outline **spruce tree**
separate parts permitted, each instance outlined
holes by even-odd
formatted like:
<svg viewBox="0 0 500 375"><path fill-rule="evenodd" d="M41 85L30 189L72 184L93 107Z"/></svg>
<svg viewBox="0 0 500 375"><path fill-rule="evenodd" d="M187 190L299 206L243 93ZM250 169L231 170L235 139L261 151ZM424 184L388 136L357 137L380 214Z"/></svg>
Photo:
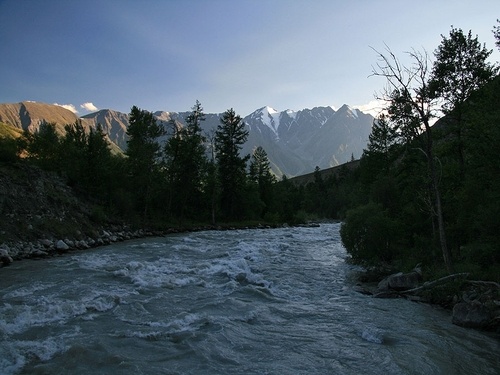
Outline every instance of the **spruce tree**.
<svg viewBox="0 0 500 375"><path fill-rule="evenodd" d="M203 109L199 101L197 101L191 112L186 118L186 127L179 127L174 123L174 133L165 146L165 158L170 189L169 205L172 205L175 196L175 210L178 217L182 220L186 214L186 210L191 210L194 214L194 210L199 208L201 203L202 188L207 161L204 144L205 140L204 136L202 135L201 122L205 120Z"/></svg>
<svg viewBox="0 0 500 375"><path fill-rule="evenodd" d="M271 170L270 163L266 151L259 145L253 152L250 165L250 179L257 185L259 193L259 199L263 202L264 206L263 212L261 214L262 217L267 213L273 202L273 184L277 181Z"/></svg>
<svg viewBox="0 0 500 375"><path fill-rule="evenodd" d="M435 52L435 60L429 85L430 94L442 101L442 111L447 117L448 128L455 135L454 144L458 159L460 174L460 180L463 180L465 172L464 139L465 134L464 123L464 104L472 93L494 78L499 69L486 61L492 52L479 42L477 36L473 38L470 30L466 36L461 29L452 28L449 37L442 36L443 40Z"/></svg>
<svg viewBox="0 0 500 375"><path fill-rule="evenodd" d="M128 156L127 161L129 171L131 190L136 199L136 206L142 213L143 219L147 219L152 202L154 186L159 182L159 168L161 153L161 147L158 139L165 134L163 127L158 124L152 113L133 106L129 115L129 125L127 129L128 138L126 155Z"/></svg>
<svg viewBox="0 0 500 375"><path fill-rule="evenodd" d="M412 62L411 66L404 66L389 48L386 54L378 52L379 62L373 70L373 75L385 78L387 83L387 88L382 98L388 101L388 107L389 119L396 127L408 144L415 143L419 144L418 150L425 156L427 167L429 194L432 198L431 217L436 220L437 233L441 250L446 268L449 273L453 272L451 253L448 246L446 236L439 176L438 169L436 162L431 123L436 103L436 98L429 89L430 72L428 55L424 52L413 51L408 53Z"/></svg>
<svg viewBox="0 0 500 375"><path fill-rule="evenodd" d="M246 129L241 117L239 117L232 108L223 113L216 131L215 140L216 157L218 170L218 175L220 187L220 195L222 212L226 218L231 219L240 218L243 213L243 207L244 191L246 183L246 166L249 156L240 157L240 152L242 145L246 142L249 133Z"/></svg>

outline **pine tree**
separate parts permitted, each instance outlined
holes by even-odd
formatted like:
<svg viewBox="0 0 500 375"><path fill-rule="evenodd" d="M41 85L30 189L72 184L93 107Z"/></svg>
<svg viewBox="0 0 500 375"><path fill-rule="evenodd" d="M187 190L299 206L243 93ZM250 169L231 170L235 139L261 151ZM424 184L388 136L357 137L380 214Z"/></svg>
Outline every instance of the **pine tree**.
<svg viewBox="0 0 500 375"><path fill-rule="evenodd" d="M25 152L28 158L33 160L41 167L45 169L54 171L61 172L61 162L62 158L61 147L61 138L57 132L55 123L50 123L43 121L40 125L38 131L31 133L26 130L19 141L20 148Z"/></svg>
<svg viewBox="0 0 500 375"><path fill-rule="evenodd" d="M246 129L241 117L231 108L222 114L221 123L218 125L215 136L215 144L218 175L220 186L221 209L226 218L232 219L243 216L243 194L246 183L246 166L249 156L241 157L240 152L242 146L246 141L249 133Z"/></svg>
<svg viewBox="0 0 500 375"><path fill-rule="evenodd" d="M486 61L492 52L479 42L477 36L473 38L470 30L466 36L461 29L452 28L449 37L442 36L443 40L435 52L435 60L429 85L429 89L432 95L442 100L442 112L447 115L448 128L455 136L454 142L457 154L460 172L460 180L463 180L465 172L464 139L464 104L472 93L494 78L499 69Z"/></svg>
<svg viewBox="0 0 500 375"><path fill-rule="evenodd" d="M277 181L271 170L270 163L266 151L259 145L254 151L252 155L249 172L251 180L258 186L259 196L260 200L264 203L264 207L263 211L260 216L263 216L268 212L273 202L273 184Z"/></svg>
<svg viewBox="0 0 500 375"><path fill-rule="evenodd" d="M131 179L131 191L135 194L137 208L142 210L143 219L147 219L152 201L154 184L159 182L159 165L161 154L161 147L158 139L165 133L163 127L158 125L152 113L133 106L129 115L129 125L127 129L127 134L129 138L127 142L127 162Z"/></svg>
<svg viewBox="0 0 500 375"><path fill-rule="evenodd" d="M389 118L407 142L416 142L420 143L419 149L426 158L429 183L429 194L433 197L432 204L431 217L437 221L437 230L439 238L439 242L445 265L449 273L453 273L453 265L446 238L441 193L439 183L439 177L436 162L431 125L436 99L429 89L430 72L429 67L429 60L427 54L416 51L408 53L412 61L412 66L403 66L399 60L392 51L388 50L386 55L377 51L380 62L373 70L373 75L382 77L386 79L388 87L382 98L389 102L388 108Z"/></svg>
<svg viewBox="0 0 500 375"><path fill-rule="evenodd" d="M190 204L192 209L198 208L201 202L202 186L207 162L204 145L205 139L201 132L201 121L205 120L203 109L199 101L197 101L191 112L186 118L186 127L180 127L174 126L174 134L167 142L165 146L165 158L170 186L170 192L169 205L172 205L173 196L175 196L177 216L182 220L185 214L188 204Z"/></svg>

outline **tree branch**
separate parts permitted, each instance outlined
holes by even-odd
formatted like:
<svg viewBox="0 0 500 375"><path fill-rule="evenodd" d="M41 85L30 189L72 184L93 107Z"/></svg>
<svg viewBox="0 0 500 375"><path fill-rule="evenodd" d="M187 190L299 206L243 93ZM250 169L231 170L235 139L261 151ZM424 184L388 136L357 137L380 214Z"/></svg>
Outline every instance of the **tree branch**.
<svg viewBox="0 0 500 375"><path fill-rule="evenodd" d="M454 281L457 279L465 278L470 274L468 273L459 273L455 274L449 275L433 281L424 283L422 286L400 292L399 293L404 295L405 294L416 294L420 292L449 282Z"/></svg>

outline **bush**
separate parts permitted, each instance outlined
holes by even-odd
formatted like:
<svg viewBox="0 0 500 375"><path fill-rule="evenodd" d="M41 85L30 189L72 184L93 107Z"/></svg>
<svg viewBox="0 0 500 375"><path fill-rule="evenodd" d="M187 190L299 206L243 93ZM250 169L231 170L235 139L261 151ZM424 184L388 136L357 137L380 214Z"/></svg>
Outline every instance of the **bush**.
<svg viewBox="0 0 500 375"><path fill-rule="evenodd" d="M92 209L91 213L90 218L94 223L100 224L104 223L107 219L106 214L103 208L99 206L94 206Z"/></svg>
<svg viewBox="0 0 500 375"><path fill-rule="evenodd" d="M18 160L17 149L17 144L16 140L9 138L0 138L0 162L14 162Z"/></svg>
<svg viewBox="0 0 500 375"><path fill-rule="evenodd" d="M389 217L380 204L371 202L367 204L354 209L347 212L345 221L342 223L340 232L342 241L348 252L352 257L354 262L370 264L378 264L381 262L390 262L396 255L397 248L395 239L398 238L398 227L397 222Z"/></svg>

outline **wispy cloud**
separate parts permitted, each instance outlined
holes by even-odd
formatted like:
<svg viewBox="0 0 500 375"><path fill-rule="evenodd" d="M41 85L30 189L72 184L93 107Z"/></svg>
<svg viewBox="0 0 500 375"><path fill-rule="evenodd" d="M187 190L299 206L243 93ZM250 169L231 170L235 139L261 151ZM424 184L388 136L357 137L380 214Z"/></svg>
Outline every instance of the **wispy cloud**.
<svg viewBox="0 0 500 375"><path fill-rule="evenodd" d="M86 102L82 104L81 103L80 107L85 110L91 112L98 111L98 108L91 102Z"/></svg>
<svg viewBox="0 0 500 375"><path fill-rule="evenodd" d="M73 104L61 104L55 103L53 104L64 108L71 111L72 112L76 114L79 112Z"/></svg>
<svg viewBox="0 0 500 375"><path fill-rule="evenodd" d="M377 99L375 99L366 104L358 105L354 105L353 107L358 109L365 113L368 113L375 117L379 117L377 116L386 109L388 105L388 102L383 100Z"/></svg>

